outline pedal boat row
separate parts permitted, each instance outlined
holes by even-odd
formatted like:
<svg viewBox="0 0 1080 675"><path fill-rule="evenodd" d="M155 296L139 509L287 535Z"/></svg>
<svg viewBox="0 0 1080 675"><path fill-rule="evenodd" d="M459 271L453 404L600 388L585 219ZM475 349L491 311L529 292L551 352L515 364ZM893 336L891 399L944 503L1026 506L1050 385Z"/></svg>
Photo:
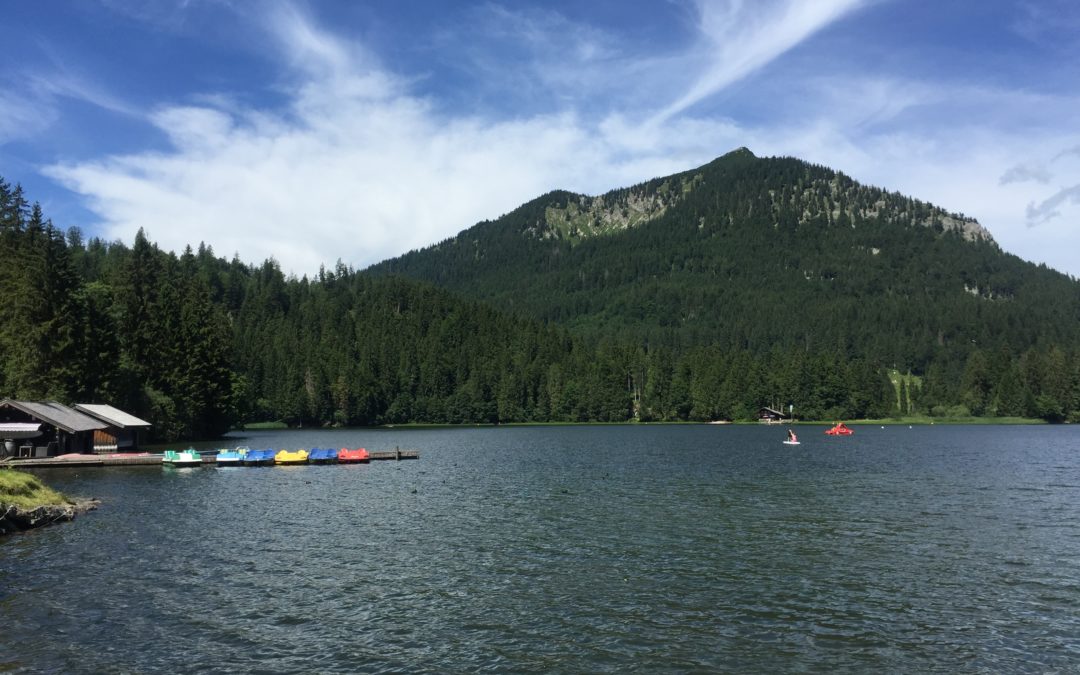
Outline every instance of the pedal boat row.
<svg viewBox="0 0 1080 675"><path fill-rule="evenodd" d="M370 455L366 449L325 449L319 448L294 450L252 449L239 447L233 450L223 449L218 451L215 458L217 466L242 466L279 465L347 463L370 463ZM164 465L176 467L200 466L203 462L200 453L193 448L181 451L165 450L162 460Z"/></svg>

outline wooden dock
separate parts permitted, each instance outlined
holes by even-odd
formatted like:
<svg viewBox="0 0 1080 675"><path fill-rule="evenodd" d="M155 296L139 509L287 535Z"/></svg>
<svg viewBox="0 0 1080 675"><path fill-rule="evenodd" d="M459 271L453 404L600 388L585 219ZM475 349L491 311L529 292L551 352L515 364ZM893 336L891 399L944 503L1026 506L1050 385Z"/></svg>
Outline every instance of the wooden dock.
<svg viewBox="0 0 1080 675"><path fill-rule="evenodd" d="M67 455L59 457L8 459L0 460L0 468L18 469L23 468L70 468L149 465L162 465L162 454L131 454L114 456L106 454L97 455L88 454L84 455ZM369 453L372 461L402 460L419 459L419 451L396 449L388 451L373 451ZM203 464L216 465L216 452L201 453Z"/></svg>
<svg viewBox="0 0 1080 675"><path fill-rule="evenodd" d="M413 450L406 450L394 449L396 450L379 452L375 451L369 452L372 461L383 460L396 460L419 459L419 451Z"/></svg>

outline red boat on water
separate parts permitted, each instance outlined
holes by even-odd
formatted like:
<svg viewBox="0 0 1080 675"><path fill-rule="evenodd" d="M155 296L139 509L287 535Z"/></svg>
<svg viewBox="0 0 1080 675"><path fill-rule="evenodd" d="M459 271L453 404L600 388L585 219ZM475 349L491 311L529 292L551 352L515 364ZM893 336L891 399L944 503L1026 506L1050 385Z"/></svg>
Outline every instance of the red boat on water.
<svg viewBox="0 0 1080 675"><path fill-rule="evenodd" d="M338 463L366 463L370 462L370 455L367 450L362 448L356 449L349 449L343 448L338 451L337 459Z"/></svg>
<svg viewBox="0 0 1080 675"><path fill-rule="evenodd" d="M855 432L840 421L835 426L825 431L825 435L842 436L850 436Z"/></svg>

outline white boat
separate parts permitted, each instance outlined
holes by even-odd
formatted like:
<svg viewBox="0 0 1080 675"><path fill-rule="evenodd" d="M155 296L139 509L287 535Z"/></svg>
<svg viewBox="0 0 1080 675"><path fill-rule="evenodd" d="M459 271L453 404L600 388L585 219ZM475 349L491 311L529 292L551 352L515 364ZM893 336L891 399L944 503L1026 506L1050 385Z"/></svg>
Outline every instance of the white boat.
<svg viewBox="0 0 1080 675"><path fill-rule="evenodd" d="M180 451L166 450L163 455L162 461L163 465L177 467L193 467L202 465L202 458L200 454L192 448Z"/></svg>

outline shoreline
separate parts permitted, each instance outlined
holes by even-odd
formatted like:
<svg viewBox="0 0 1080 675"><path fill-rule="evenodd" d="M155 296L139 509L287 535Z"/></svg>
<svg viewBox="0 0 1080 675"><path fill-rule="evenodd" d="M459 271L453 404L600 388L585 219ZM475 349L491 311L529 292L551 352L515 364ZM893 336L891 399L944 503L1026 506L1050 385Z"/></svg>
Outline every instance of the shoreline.
<svg viewBox="0 0 1080 675"><path fill-rule="evenodd" d="M4 504L0 501L0 536L12 534L50 525L61 522L73 521L77 515L97 509L101 502L95 498L78 498L68 504L60 505L42 505L31 508L27 508Z"/></svg>
<svg viewBox="0 0 1080 675"><path fill-rule="evenodd" d="M9 468L0 469L0 536L20 532L61 522L71 521L78 515L95 509L102 503L97 498L72 498L55 491L45 485L36 476Z"/></svg>
<svg viewBox="0 0 1080 675"><path fill-rule="evenodd" d="M300 431L308 429L315 431L347 431L351 429L374 431L383 431L425 429L498 429L502 427L676 427L699 426L727 427L766 426L781 427L785 424L797 424L803 426L831 427L838 421L848 424L886 426L921 426L925 427L970 425L975 426L1035 426L1052 423L1043 419L1027 417L913 417L891 418L884 419L800 420L777 422L769 424L756 420L670 421L651 421L627 420L620 422L472 422L460 424L445 422L408 422L389 424L378 424L372 427L288 427L284 426L264 427L259 421L252 425L230 430L229 434L241 434L254 431ZM204 443L207 441L175 441L173 443ZM148 447L164 447L168 444L155 443ZM1060 422L1066 426L1068 422Z"/></svg>
<svg viewBox="0 0 1080 675"><path fill-rule="evenodd" d="M902 418L825 420L800 420L766 424L757 420L677 421L642 421L630 420L618 422L527 422L454 424L450 423L401 423L371 426L343 427L245 427L234 429L229 432L240 434L253 431L278 430L297 431L312 429L321 431L354 429L375 430L469 429L474 428L588 426L600 427L611 426L679 426L698 425L721 426L782 426L786 425L809 426L831 426L840 420L849 425L916 426L1006 425L1011 426L1031 426L1052 424L1045 420L1037 418L1007 417L990 418L972 417L906 417Z"/></svg>

